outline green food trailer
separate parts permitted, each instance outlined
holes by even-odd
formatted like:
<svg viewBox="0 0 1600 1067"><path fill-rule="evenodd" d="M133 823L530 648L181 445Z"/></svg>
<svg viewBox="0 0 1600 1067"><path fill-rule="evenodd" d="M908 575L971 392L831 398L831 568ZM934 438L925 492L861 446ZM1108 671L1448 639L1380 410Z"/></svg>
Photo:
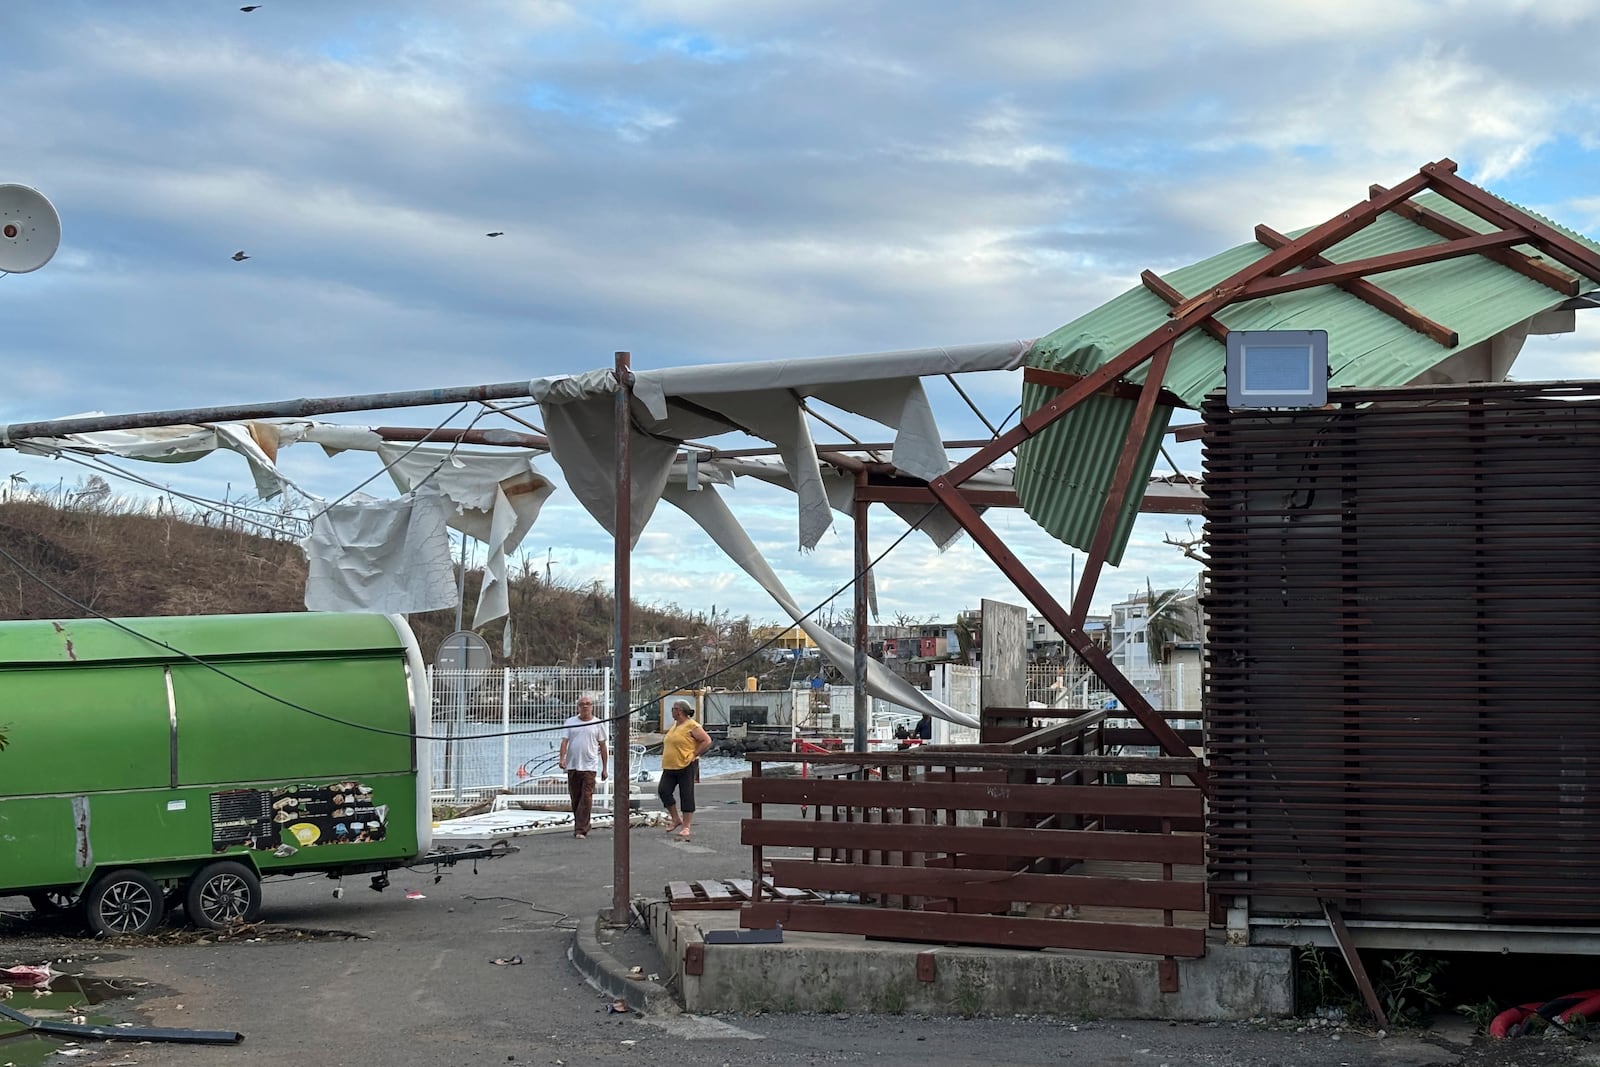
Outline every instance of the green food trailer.
<svg viewBox="0 0 1600 1067"><path fill-rule="evenodd" d="M283 614L0 622L0 730L10 742L0 754L0 895L27 895L39 911L81 906L92 930L101 934L144 933L159 924L168 908L181 904L194 924L215 928L253 920L260 910L262 877L314 872L336 875L389 870L418 860L430 850L430 694L420 650L403 617L373 614L287 613Z"/></svg>

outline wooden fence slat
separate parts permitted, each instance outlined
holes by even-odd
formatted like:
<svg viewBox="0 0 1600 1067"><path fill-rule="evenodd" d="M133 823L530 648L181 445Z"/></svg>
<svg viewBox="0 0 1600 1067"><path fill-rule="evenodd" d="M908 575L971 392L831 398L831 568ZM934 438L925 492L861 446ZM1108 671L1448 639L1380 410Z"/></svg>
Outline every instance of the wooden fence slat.
<svg viewBox="0 0 1600 1067"><path fill-rule="evenodd" d="M932 825L925 826L801 821L789 819L743 819L741 825L741 842L748 846L784 846L808 848L870 849L1060 859L1095 859L1199 865L1205 863L1205 838L1200 835L1166 835L1096 831Z"/></svg>
<svg viewBox="0 0 1600 1067"><path fill-rule="evenodd" d="M933 942L1032 947L1047 947L1197 958L1205 954L1205 929L1090 922L1078 920L1022 918L954 913L924 912L832 905L798 905L778 902L746 906L740 913L741 928L769 929L780 922L786 930L851 934Z"/></svg>
<svg viewBox="0 0 1600 1067"><path fill-rule="evenodd" d="M1020 901L1048 904L1083 904L1159 910L1202 911L1206 908L1206 888L1204 882L1060 874L1037 874L945 868L869 867L863 865L774 859L774 876L786 885L812 890L935 897L1001 902Z"/></svg>
<svg viewBox="0 0 1600 1067"><path fill-rule="evenodd" d="M744 802L819 806L832 805L887 808L951 808L1044 814L1057 813L1201 818L1203 814L1203 794L1193 789L1161 789L1154 786L947 783L940 781L826 781L762 777L743 780Z"/></svg>
<svg viewBox="0 0 1600 1067"><path fill-rule="evenodd" d="M979 768L1009 770L1034 770L1063 773L1073 771L1190 774L1202 773L1202 762L1198 757L1017 754L1000 751L984 745L924 746L904 752L873 753L867 762L872 767L897 766ZM753 763L784 762L805 762L815 767L832 765L861 766L863 757L858 753L838 753L748 752L744 758Z"/></svg>

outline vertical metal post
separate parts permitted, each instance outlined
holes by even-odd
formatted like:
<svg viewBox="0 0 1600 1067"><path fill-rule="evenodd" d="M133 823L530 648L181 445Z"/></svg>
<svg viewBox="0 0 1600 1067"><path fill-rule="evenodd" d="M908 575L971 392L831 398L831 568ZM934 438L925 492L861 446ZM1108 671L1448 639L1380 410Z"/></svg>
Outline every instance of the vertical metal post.
<svg viewBox="0 0 1600 1067"><path fill-rule="evenodd" d="M854 500L854 643L855 647L854 664L855 681L854 692L854 747L857 752L867 752L867 732L870 697L867 691L868 635L867 615L868 611L867 585L869 564L867 523L869 504L860 491L866 484L866 471L858 471L856 477L857 493Z"/></svg>
<svg viewBox="0 0 1600 1067"><path fill-rule="evenodd" d="M614 543L614 671L615 679L613 764L614 860L612 923L626 924L630 917L630 706L629 648L631 637L631 471L630 448L632 378L629 352L615 352L616 401L615 414L616 501Z"/></svg>
<svg viewBox="0 0 1600 1067"><path fill-rule="evenodd" d="M453 801L461 801L462 777L466 743L466 711L468 680L466 669L468 660L465 638L458 638L460 649L458 654L455 687L454 713L450 733L454 739L449 756L452 767L451 775L454 788ZM458 578L458 599L456 607L455 631L460 634L463 623L467 536L462 532Z"/></svg>
<svg viewBox="0 0 1600 1067"><path fill-rule="evenodd" d="M512 692L513 681L511 669L507 666L502 668L502 702L501 717L502 769L502 788L508 791L512 789L512 780L510 762L512 739L510 732Z"/></svg>

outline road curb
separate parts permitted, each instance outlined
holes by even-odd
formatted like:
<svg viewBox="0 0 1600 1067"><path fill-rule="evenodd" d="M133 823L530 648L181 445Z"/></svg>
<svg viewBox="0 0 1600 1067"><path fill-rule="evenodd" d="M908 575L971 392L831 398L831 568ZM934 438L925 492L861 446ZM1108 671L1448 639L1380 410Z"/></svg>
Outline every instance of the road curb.
<svg viewBox="0 0 1600 1067"><path fill-rule="evenodd" d="M610 925L602 914L589 923L579 921L569 953L569 959L587 982L612 999L624 1001L632 1011L642 1015L676 1014L682 1011L671 991L658 982L629 978L629 969L611 954L601 936L602 929Z"/></svg>

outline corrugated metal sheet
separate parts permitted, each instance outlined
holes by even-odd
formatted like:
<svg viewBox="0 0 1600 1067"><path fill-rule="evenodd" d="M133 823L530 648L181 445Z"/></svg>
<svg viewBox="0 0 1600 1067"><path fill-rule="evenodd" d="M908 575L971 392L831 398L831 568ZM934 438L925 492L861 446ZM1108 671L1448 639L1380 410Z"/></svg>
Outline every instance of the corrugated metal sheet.
<svg viewBox="0 0 1600 1067"><path fill-rule="evenodd" d="M1425 316L1459 333L1460 344L1449 350L1336 287L1327 286L1250 301L1227 309L1217 318L1230 329L1327 329L1333 386L1394 386L1411 382L1447 358L1561 304L1567 297L1483 256L1470 256L1372 276L1369 280ZM1076 547L1087 548L1099 519L1098 500L1077 496L1109 483L1118 445L1130 418L1134 401L1105 397L1095 413L1075 422L1063 420L1019 446L1016 479L1019 501L1030 516L1053 535ZM1141 285L1037 341L1025 361L1031 367L1082 375L1106 363L1168 320L1169 307ZM1197 329L1177 342L1163 386L1197 409L1208 392L1224 387L1225 346ZM1387 213L1325 253L1330 261L1349 261L1441 243L1442 237L1396 214ZM1163 279L1187 297L1197 295L1270 253L1254 241L1169 274ZM1494 228L1434 193L1411 201L1481 232ZM1119 560L1139 504L1138 488L1120 516L1111 561ZM1039 386L1024 386L1023 411L1030 414L1057 391ZM1135 472L1134 485L1142 488L1155 464L1157 437L1143 451L1149 461ZM1552 226L1600 251L1600 244L1550 222ZM1129 375L1129 381L1143 381L1144 367Z"/></svg>
<svg viewBox="0 0 1600 1067"><path fill-rule="evenodd" d="M1252 897L1252 911L1318 918L1321 898L1369 918L1600 923L1600 720L1594 713L1600 666L1592 648L1600 620L1600 382L1341 391L1331 412L1231 412L1217 399L1205 408L1210 652L1206 691L1207 747L1214 789L1207 822L1213 892Z"/></svg>

